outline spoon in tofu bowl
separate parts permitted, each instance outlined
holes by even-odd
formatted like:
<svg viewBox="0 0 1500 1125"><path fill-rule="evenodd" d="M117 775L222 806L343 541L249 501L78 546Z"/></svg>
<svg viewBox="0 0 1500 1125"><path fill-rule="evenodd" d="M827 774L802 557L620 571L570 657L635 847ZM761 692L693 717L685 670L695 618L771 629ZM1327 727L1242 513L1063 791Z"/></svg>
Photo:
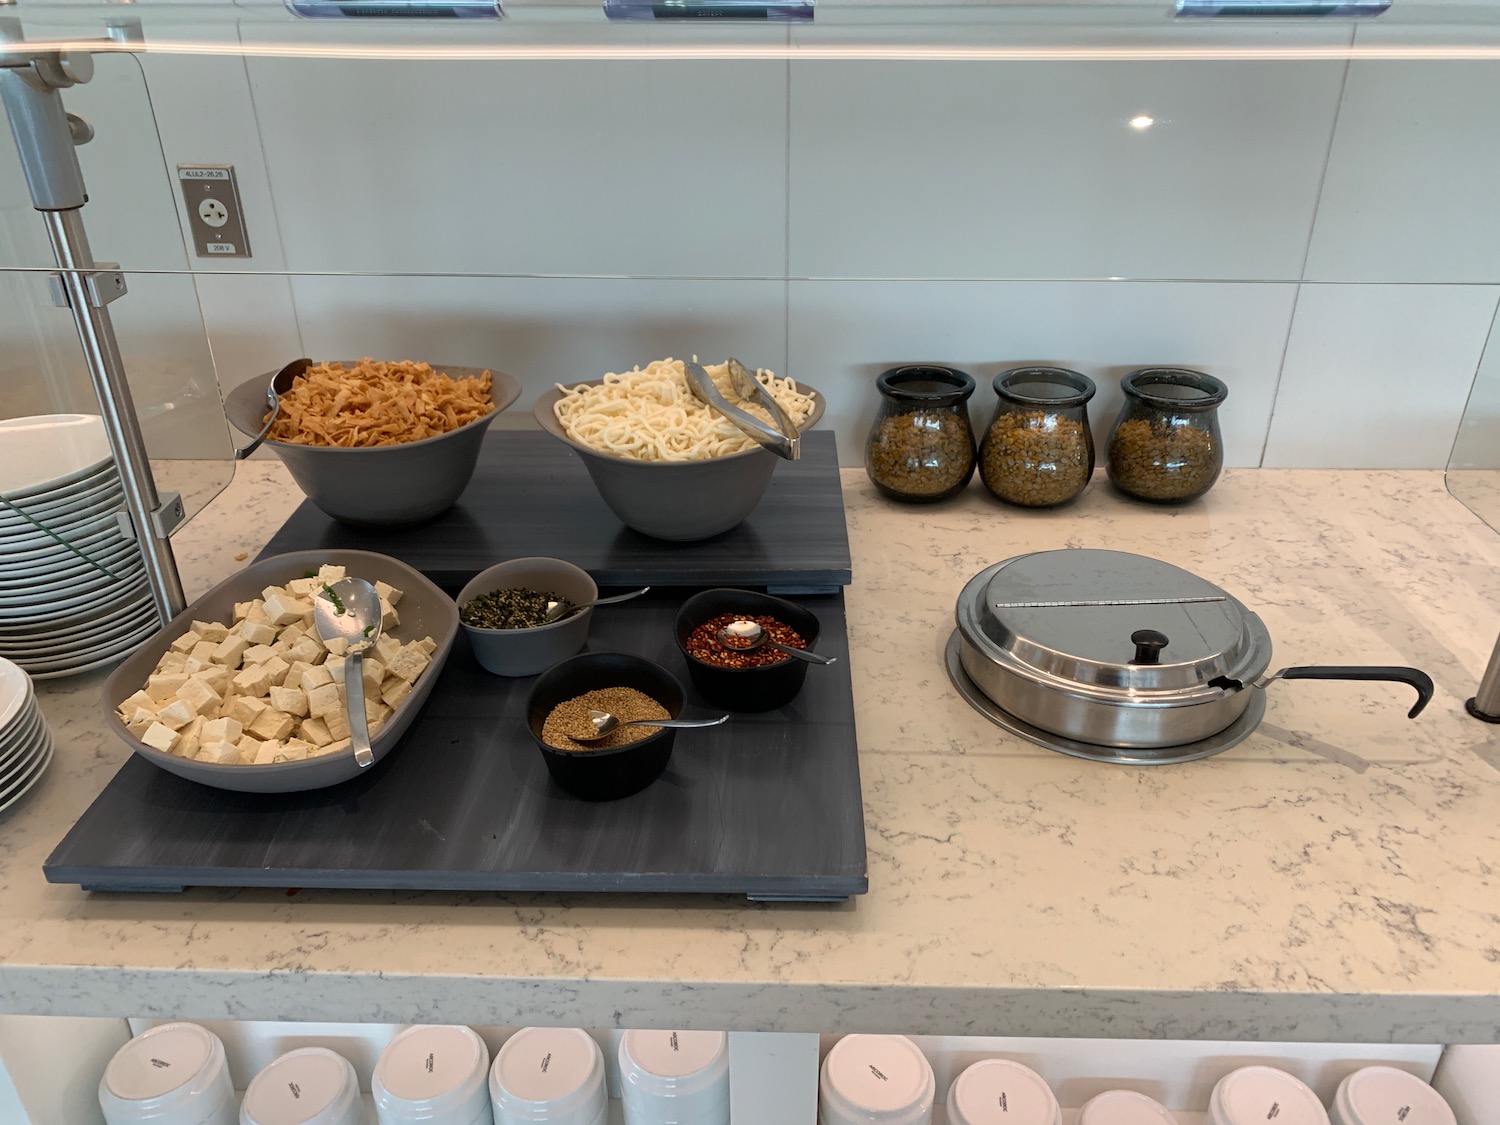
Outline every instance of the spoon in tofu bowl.
<svg viewBox="0 0 1500 1125"><path fill-rule="evenodd" d="M313 598L315 627L323 642L342 640L347 643L344 671L345 694L350 736L357 764L364 769L374 762L366 713L363 654L381 638L382 612L378 591L368 581L356 578L344 578L332 584L324 583Z"/></svg>

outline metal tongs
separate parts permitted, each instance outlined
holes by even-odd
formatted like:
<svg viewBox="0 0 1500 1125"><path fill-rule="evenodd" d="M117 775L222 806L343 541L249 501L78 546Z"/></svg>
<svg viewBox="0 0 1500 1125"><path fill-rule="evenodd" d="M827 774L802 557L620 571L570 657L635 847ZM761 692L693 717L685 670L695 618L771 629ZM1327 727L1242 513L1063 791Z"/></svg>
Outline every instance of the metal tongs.
<svg viewBox="0 0 1500 1125"><path fill-rule="evenodd" d="M775 422L773 426L728 402L704 368L695 361L683 361L689 385L697 397L722 415L768 450L787 460L799 460L801 453L800 433L794 421L752 373L736 359L730 358L727 363L732 389L742 400L755 403L767 410Z"/></svg>

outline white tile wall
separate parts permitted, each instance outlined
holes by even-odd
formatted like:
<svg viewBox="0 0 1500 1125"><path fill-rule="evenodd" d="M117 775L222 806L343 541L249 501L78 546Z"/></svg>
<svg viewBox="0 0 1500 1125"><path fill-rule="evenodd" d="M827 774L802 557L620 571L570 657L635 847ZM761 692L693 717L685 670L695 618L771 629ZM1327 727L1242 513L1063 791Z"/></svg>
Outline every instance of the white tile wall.
<svg viewBox="0 0 1500 1125"><path fill-rule="evenodd" d="M1024 63L826 63L793 65L790 218L791 273L798 277L1296 279L1300 273L1338 96L1342 63ZM1139 131L1127 123L1139 114L1154 117L1155 125Z"/></svg>
<svg viewBox="0 0 1500 1125"><path fill-rule="evenodd" d="M497 424L522 424L537 397L556 382L577 382L659 358L695 353L715 363L732 354L751 364L785 370L784 286L781 282L467 278L297 277L292 283L306 350L313 356L421 357L444 363L485 366L515 374L525 386L521 399Z"/></svg>
<svg viewBox="0 0 1500 1125"><path fill-rule="evenodd" d="M1500 209L1494 188L1500 176L1500 130L1495 129L1494 107L1500 103L1500 64L1475 62L1441 63L1357 62L1350 67L1306 273L1312 280L1412 282L1492 282L1500 280Z"/></svg>
<svg viewBox="0 0 1500 1125"><path fill-rule="evenodd" d="M785 272L785 64L752 62L509 62L497 65L252 59L250 70L289 268L300 271L325 270L457 273L779 277Z"/></svg>
<svg viewBox="0 0 1500 1125"><path fill-rule="evenodd" d="M988 382L1001 370L1024 363L1045 363L1078 369L1099 384L1089 415L1101 443L1121 404L1118 379L1140 365L1169 365L1201 368L1225 380L1231 395L1220 413L1229 465L1257 465L1271 414L1272 399L1295 289L1294 285L1118 282L798 282L791 284L788 373L824 391L832 404L823 424L837 430L843 461L858 464L878 400L872 381L886 366L915 361L945 362L968 371L981 383L970 403L975 428L987 425L996 400Z"/></svg>
<svg viewBox="0 0 1500 1125"><path fill-rule="evenodd" d="M1476 286L1304 285L1299 296L1264 462L1272 467L1438 467L1446 462L1489 330L1500 289Z"/></svg>

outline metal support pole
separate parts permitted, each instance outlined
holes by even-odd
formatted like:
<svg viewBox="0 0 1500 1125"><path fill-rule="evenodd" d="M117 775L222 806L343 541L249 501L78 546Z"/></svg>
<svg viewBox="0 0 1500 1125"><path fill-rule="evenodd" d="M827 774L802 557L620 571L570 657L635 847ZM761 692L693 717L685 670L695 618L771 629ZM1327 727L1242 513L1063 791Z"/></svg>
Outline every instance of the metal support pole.
<svg viewBox="0 0 1500 1125"><path fill-rule="evenodd" d="M1466 702L1466 709L1471 716L1489 723L1500 723L1500 641L1498 639L1475 695Z"/></svg>
<svg viewBox="0 0 1500 1125"><path fill-rule="evenodd" d="M18 19L0 16L0 90L35 208L43 214L60 272L56 280L57 295L71 310L100 407L105 429L122 481L126 509L142 554L155 605L163 623L184 608L186 601L170 543L170 533L183 516L180 497L158 495L107 305L126 290L118 267L94 262L80 212L88 198L74 147L93 137L89 125L64 110L59 91L92 78L94 61L89 53L26 42ZM139 42L139 29L122 24L110 30L111 43Z"/></svg>
<svg viewBox="0 0 1500 1125"><path fill-rule="evenodd" d="M65 290L100 406L105 429L119 468L128 511L135 528L158 613L164 623L187 606L168 533L158 533L157 514L162 507L107 306L95 304L88 280L96 271L79 210L43 212Z"/></svg>

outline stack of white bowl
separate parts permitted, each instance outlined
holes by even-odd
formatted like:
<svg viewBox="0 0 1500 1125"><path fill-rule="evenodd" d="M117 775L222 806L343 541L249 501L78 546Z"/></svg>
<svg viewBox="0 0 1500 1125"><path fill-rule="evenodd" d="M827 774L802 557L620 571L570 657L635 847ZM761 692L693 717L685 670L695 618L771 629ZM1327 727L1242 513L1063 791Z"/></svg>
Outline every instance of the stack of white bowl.
<svg viewBox="0 0 1500 1125"><path fill-rule="evenodd" d="M158 622L139 546L122 528L123 489L98 415L60 414L0 421L0 653L40 679L67 675L96 667L122 656L155 631Z"/></svg>
<svg viewBox="0 0 1500 1125"><path fill-rule="evenodd" d="M0 658L0 812L10 807L35 785L50 764L54 752L50 732L41 713L28 675L11 661Z"/></svg>

